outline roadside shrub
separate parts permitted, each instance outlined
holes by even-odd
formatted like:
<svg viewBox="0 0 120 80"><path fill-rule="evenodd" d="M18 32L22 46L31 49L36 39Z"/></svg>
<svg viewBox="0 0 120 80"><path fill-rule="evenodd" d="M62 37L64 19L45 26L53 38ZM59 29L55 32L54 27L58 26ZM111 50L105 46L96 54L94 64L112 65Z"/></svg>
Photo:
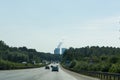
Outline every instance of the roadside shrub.
<svg viewBox="0 0 120 80"><path fill-rule="evenodd" d="M76 61L74 59L70 64L69 68L73 68L76 64Z"/></svg>
<svg viewBox="0 0 120 80"><path fill-rule="evenodd" d="M76 66L73 68L77 71L86 70L88 70L88 63L86 62L77 62Z"/></svg>
<svg viewBox="0 0 120 80"><path fill-rule="evenodd" d="M118 63L116 64L114 64L110 67L109 72L118 73L120 73L120 64Z"/></svg>

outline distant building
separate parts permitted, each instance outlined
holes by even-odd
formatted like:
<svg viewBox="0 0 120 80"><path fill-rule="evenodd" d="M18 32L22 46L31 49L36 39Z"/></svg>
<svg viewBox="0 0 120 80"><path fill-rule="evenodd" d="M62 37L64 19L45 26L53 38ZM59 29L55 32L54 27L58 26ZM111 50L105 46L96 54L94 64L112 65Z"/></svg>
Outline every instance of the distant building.
<svg viewBox="0 0 120 80"><path fill-rule="evenodd" d="M66 48L62 48L61 53L62 54L65 52Z"/></svg>
<svg viewBox="0 0 120 80"><path fill-rule="evenodd" d="M60 54L60 48L55 48L54 53L55 54Z"/></svg>

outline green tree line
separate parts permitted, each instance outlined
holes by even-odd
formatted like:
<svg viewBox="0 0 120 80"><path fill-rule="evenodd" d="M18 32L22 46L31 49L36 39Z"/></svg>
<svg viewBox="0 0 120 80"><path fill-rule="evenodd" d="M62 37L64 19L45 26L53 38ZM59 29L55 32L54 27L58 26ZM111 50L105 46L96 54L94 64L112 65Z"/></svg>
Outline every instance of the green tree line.
<svg viewBox="0 0 120 80"><path fill-rule="evenodd" d="M34 49L29 49L26 47L10 47L3 42L5 41L0 41L0 69L11 69L18 68L31 67L42 66L40 65L36 65L38 64L42 63L41 64L50 61L48 62L53 61L59 61L61 60L61 56L60 55L56 55L49 53L39 52ZM23 64L24 63L26 64ZM34 64L35 63L37 64Z"/></svg>
<svg viewBox="0 0 120 80"><path fill-rule="evenodd" d="M107 47L91 46L93 47L86 46L88 47L76 48L72 48L72 47L65 51L65 52L62 56L62 64L67 67L76 71L94 71L107 72L116 73L120 73L120 48L111 47Z"/></svg>

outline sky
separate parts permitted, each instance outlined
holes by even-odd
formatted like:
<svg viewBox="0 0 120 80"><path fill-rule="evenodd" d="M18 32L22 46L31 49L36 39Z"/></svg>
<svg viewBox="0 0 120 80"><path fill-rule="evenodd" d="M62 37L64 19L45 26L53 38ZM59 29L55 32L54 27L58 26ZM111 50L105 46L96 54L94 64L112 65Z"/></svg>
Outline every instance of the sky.
<svg viewBox="0 0 120 80"><path fill-rule="evenodd" d="M7 44L10 46L15 47L20 47L25 46L28 48L33 48L40 52L49 52L53 53L54 50L60 42L64 43L60 46L66 48L72 47L77 48L88 46L105 46L120 47L120 0L0 0L0 40L2 40Z"/></svg>

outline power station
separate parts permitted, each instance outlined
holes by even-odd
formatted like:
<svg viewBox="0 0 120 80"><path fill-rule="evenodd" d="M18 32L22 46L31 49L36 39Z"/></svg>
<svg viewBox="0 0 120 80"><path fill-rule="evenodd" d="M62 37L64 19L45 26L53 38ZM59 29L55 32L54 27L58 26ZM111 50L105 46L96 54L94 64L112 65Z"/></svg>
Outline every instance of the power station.
<svg viewBox="0 0 120 80"><path fill-rule="evenodd" d="M54 54L63 54L65 52L66 48L61 48L61 45L64 43L60 42L57 47L57 48L54 49Z"/></svg>

